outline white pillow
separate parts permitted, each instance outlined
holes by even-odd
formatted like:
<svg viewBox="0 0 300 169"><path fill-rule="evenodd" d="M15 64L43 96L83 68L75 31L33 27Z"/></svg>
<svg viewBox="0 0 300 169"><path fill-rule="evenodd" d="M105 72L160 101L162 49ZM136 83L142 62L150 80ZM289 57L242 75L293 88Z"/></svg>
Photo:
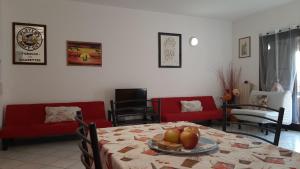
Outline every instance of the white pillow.
<svg viewBox="0 0 300 169"><path fill-rule="evenodd" d="M203 108L200 101L198 100L193 100L191 101L180 101L181 103L181 111L184 112L195 112L202 111L203 109Z"/></svg>
<svg viewBox="0 0 300 169"><path fill-rule="evenodd" d="M46 116L45 121L45 123L64 122L62 121L75 121L76 112L79 111L81 111L81 108L79 107L45 107Z"/></svg>

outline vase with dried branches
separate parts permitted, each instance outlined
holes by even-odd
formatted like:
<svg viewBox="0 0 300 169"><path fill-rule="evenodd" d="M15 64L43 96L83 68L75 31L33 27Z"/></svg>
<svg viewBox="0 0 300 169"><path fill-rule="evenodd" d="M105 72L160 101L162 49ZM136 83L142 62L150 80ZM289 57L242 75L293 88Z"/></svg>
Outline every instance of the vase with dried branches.
<svg viewBox="0 0 300 169"><path fill-rule="evenodd" d="M218 70L218 77L224 94L222 98L223 100L229 103L234 103L235 97L239 96L240 92L239 91L239 87L241 72L241 67L237 68L232 65L232 63L230 63L227 70L222 68Z"/></svg>

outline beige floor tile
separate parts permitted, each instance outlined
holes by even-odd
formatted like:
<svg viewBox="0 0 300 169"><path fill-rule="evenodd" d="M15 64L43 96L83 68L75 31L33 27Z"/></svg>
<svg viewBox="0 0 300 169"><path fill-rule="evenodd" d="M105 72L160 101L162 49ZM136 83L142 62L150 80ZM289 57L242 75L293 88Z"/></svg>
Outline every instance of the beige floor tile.
<svg viewBox="0 0 300 169"><path fill-rule="evenodd" d="M1 164L7 161L7 159L0 158L0 164Z"/></svg>
<svg viewBox="0 0 300 169"><path fill-rule="evenodd" d="M24 162L31 162L35 160L37 158L39 158L39 156L34 154L31 154L22 152L18 152L13 155L8 156L7 158L16 160Z"/></svg>
<svg viewBox="0 0 300 169"><path fill-rule="evenodd" d="M67 168L73 165L78 162L78 160L66 159L61 159L51 164L51 166L65 168Z"/></svg>
<svg viewBox="0 0 300 169"><path fill-rule="evenodd" d="M72 151L62 150L58 150L55 152L48 155L51 156L61 158L67 158L73 155L75 153Z"/></svg>
<svg viewBox="0 0 300 169"><path fill-rule="evenodd" d="M50 147L46 148L42 147L36 147L32 146L30 147L32 148L28 147L27 148L20 151L21 152L33 154L40 155L48 155L53 153L57 151L59 149L55 149Z"/></svg>
<svg viewBox="0 0 300 169"><path fill-rule="evenodd" d="M40 169L63 169L61 168L51 166L47 166Z"/></svg>
<svg viewBox="0 0 300 169"><path fill-rule="evenodd" d="M81 152L75 152L74 154L68 157L68 159L70 159L79 160L81 155Z"/></svg>
<svg viewBox="0 0 300 169"><path fill-rule="evenodd" d="M65 144L60 147L58 147L62 150L66 150L69 151L67 150L71 151L75 151L78 149L74 150L74 146L75 147L77 148L78 142L80 141L76 142L71 143L73 142L71 142L67 144Z"/></svg>
<svg viewBox="0 0 300 169"><path fill-rule="evenodd" d="M0 168L3 169L13 169L17 167L25 164L25 163L20 161L8 159L5 159L4 161L0 163Z"/></svg>
<svg viewBox="0 0 300 169"><path fill-rule="evenodd" d="M85 168L81 162L79 161L77 161L77 162L67 168L68 169L85 169Z"/></svg>
<svg viewBox="0 0 300 169"><path fill-rule="evenodd" d="M0 149L0 158L9 158L7 157L13 156L19 152L15 151L1 151Z"/></svg>
<svg viewBox="0 0 300 169"><path fill-rule="evenodd" d="M28 163L14 168L15 169L40 169L47 166L43 165L30 163Z"/></svg>
<svg viewBox="0 0 300 169"><path fill-rule="evenodd" d="M47 165L52 164L57 161L61 159L61 158L50 156L40 156L42 157L37 158L33 161L34 163L43 164Z"/></svg>

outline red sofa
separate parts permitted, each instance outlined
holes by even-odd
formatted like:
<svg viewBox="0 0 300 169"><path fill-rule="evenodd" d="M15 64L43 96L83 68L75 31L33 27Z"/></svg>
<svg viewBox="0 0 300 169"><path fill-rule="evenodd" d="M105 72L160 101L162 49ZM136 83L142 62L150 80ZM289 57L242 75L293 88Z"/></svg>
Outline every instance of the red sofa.
<svg viewBox="0 0 300 169"><path fill-rule="evenodd" d="M223 114L221 109L217 109L216 105L212 96L196 96L192 97L175 97L157 98L153 98L153 100L161 99L160 100L161 111L160 109L161 117L161 121L163 122L184 121L198 121L215 120L219 120L223 118ZM190 101L193 100L198 100L201 102L203 109L201 112L181 112L181 105L180 101ZM155 107L158 105L152 105Z"/></svg>
<svg viewBox="0 0 300 169"><path fill-rule="evenodd" d="M76 106L80 107L82 112L84 121L88 122L95 122L97 127L111 127L112 123L106 119L105 115L104 102L102 101L92 101L88 102L83 102L61 103L52 103L30 104L23 104L7 105L5 114L3 127L0 131L0 137L4 143L7 139L24 138L31 138L47 136L55 136L64 135L75 134L78 125L76 121L72 121L52 123L44 123L45 119L45 107L48 106L56 107L57 106ZM6 148L4 144L4 149Z"/></svg>

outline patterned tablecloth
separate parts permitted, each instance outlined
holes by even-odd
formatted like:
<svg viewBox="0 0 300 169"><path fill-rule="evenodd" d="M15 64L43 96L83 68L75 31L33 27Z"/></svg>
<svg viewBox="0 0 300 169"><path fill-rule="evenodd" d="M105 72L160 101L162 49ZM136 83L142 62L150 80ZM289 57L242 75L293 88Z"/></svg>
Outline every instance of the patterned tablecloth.
<svg viewBox="0 0 300 169"><path fill-rule="evenodd" d="M238 135L231 134L218 130L195 124L186 122L178 122L176 123L152 124L128 126L105 128L97 130L100 147L102 164L105 169L182 169L194 168L199 169L278 169L300 169L300 154L298 153L245 137ZM217 142L219 148L213 152L205 153L189 156L181 156L169 155L150 150L147 144L148 139L159 133L163 133L165 128L177 126L181 126L183 125L198 126L202 136L209 138Z"/></svg>

